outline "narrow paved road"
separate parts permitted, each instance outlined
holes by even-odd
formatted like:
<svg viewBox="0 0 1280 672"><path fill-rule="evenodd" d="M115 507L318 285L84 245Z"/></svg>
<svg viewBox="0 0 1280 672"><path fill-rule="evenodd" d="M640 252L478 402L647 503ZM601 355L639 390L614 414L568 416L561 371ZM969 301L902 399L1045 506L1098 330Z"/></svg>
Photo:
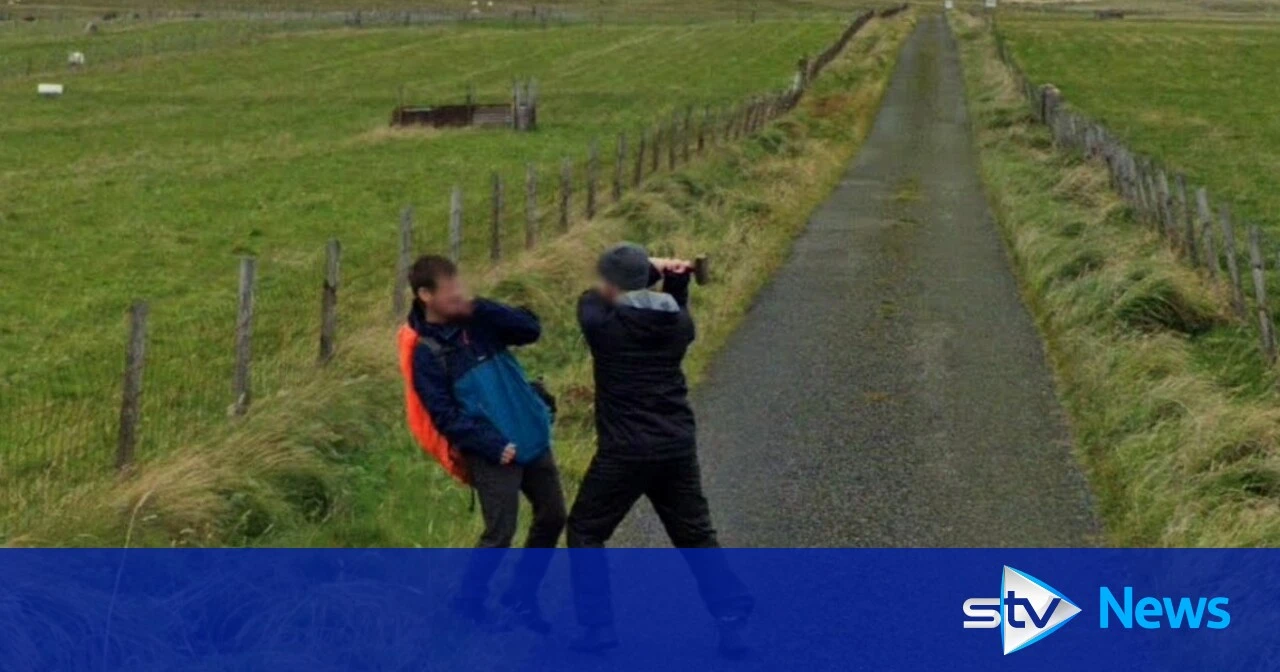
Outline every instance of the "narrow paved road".
<svg viewBox="0 0 1280 672"><path fill-rule="evenodd" d="M962 75L953 36L938 17L926 17L907 40L871 135L831 198L815 212L788 261L758 300L695 394L705 483L722 543L733 546L1088 546L1095 528L1085 483L1070 453L1069 435L1037 332L1022 302L982 189L967 116ZM620 533L618 545L667 545L665 536L648 506L641 504Z"/></svg>

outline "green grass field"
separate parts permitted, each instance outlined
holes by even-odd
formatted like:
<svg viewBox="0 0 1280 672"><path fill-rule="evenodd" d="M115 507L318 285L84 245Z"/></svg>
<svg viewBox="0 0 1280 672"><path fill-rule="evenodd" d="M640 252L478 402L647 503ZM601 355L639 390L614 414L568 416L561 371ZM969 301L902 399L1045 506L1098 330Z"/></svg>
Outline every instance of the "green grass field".
<svg viewBox="0 0 1280 672"><path fill-rule="evenodd" d="M1203 11L1199 20L1099 22L1085 19L1014 14L1001 20L1000 27L1015 58L1034 82L1050 82L1059 87L1070 104L1102 122L1136 151L1159 159L1171 174L1184 173L1190 187L1205 186L1214 206L1229 204L1240 232L1246 224L1257 224L1263 232L1263 252L1272 266L1280 237L1280 197L1272 187L1280 164L1280 122L1271 111L1273 95L1256 86L1280 66L1280 24L1260 21L1206 21ZM1192 340L1199 366L1227 386L1247 394L1268 395L1275 381L1274 372L1257 361L1255 336L1247 329L1230 325L1212 329ZM1273 312L1280 287L1280 275L1269 273L1268 283ZM1217 247L1223 250L1220 233Z"/></svg>
<svg viewBox="0 0 1280 672"><path fill-rule="evenodd" d="M1211 191L1237 205L1241 214L1280 235L1280 195L1273 186L1280 169L1280 116L1273 114L1274 94L1259 83L1270 80L1280 67L1280 24L1256 22L1124 21L1100 22L1087 19L1014 15L1001 19L1000 27L1017 59L1034 81L1055 83L1072 104L1099 119L1130 142L1134 149L1163 159L1175 169L1186 173L1190 182L1208 185Z"/></svg>
<svg viewBox="0 0 1280 672"><path fill-rule="evenodd" d="M857 7L847 0L628 0L544 0L539 2L496 0L491 4L486 0L476 6L480 17L508 17L513 13L529 13L536 7L541 13L560 14L572 19L593 21L682 22L728 19L749 20L753 15L757 18L800 18L811 19L824 15L847 15ZM320 12L364 10L368 12L397 11L431 12L446 15L456 15L469 12L473 7L468 0L309 0L305 2L292 0L135 0L123 5L84 2L80 0L46 0L10 7L8 11L18 17L29 15L40 17L99 16L113 10L126 15L133 12L152 15L200 12L213 17L220 12L293 13L301 15Z"/></svg>
<svg viewBox="0 0 1280 672"><path fill-rule="evenodd" d="M0 245L17 252L0 261L0 276L8 287L0 346L3 378L24 389L23 381L45 381L54 395L106 400L99 387L118 369L125 306L136 296L153 302L156 402L181 404L181 398L163 398L169 373L189 382L226 379L238 256L257 255L262 279L258 333L262 358L316 331L314 295L322 246L330 236L344 243L344 297L356 303L387 295L396 253L396 225L401 208L413 203L424 240L441 242L451 185L468 188L468 253L484 254L488 175L497 170L518 188L525 162L536 162L550 173L562 158L583 158L592 138L603 138L607 154L616 132L638 132L682 104L722 106L749 93L784 86L798 55L815 51L835 35L836 24L798 23L748 26L559 29L550 31L432 30L331 31L290 36L257 46L152 60L100 74L88 73L68 80L68 96L52 102L34 97L34 80L18 79L0 85L8 117L1 140L3 230ZM468 82L475 81L480 99L504 101L514 74L538 76L543 96L540 133L519 135L503 131L394 132L386 126L402 86L407 101L460 102ZM507 248L517 248L515 215Z"/></svg>
<svg viewBox="0 0 1280 672"><path fill-rule="evenodd" d="M443 249L451 186L465 189L464 258L487 267L490 175L499 172L509 184L503 246L513 256L522 245L523 207L519 194L526 162L539 166L543 231L554 236L551 186L563 159L573 160L580 187L588 143L602 141L602 198L607 203L614 137L623 131L633 138L687 105L723 110L753 93L779 90L789 83L798 56L817 53L836 37L846 22L825 14L813 20L518 28L485 25L362 29L232 28L200 22L113 26L92 39L118 42L118 57L101 66L76 33L0 31L0 43L87 52L87 70L58 76L68 91L60 100L39 100L33 90L48 74L0 76L6 121L0 137L0 245L14 252L0 259L0 438L10 537L47 519L76 480L99 488L113 458L127 306L135 297L150 301L151 318L140 458L144 464L192 447L233 440L240 428L228 422L238 259L249 254L259 259L254 384L257 407L290 406L288 397L314 374L323 245L331 237L343 242L341 356L360 349L359 337L390 314L400 210L414 205L418 249ZM386 122L399 96L412 103L460 102L470 81L481 100L506 101L513 76L537 76L541 90L540 131L390 131ZM377 409L352 398L323 413L380 428L399 403L374 393ZM359 385L369 370L386 372L378 362L338 366L339 385ZM566 356L560 344L532 356L534 370L559 366ZM175 48L128 51L139 40L165 37ZM288 424L313 425L290 410Z"/></svg>
<svg viewBox="0 0 1280 672"><path fill-rule="evenodd" d="M1277 434L1277 374L1260 356L1255 327L1229 315L1226 284L1188 266L1112 192L1104 166L1053 149L1046 128L1036 125L1003 65L994 57L991 35L975 20L962 18L966 66L987 185L1032 311L1036 314L1058 374L1060 393L1072 419L1078 454L1088 471L1108 543L1123 546L1274 546L1280 543L1280 438ZM1205 185L1217 203L1230 202L1239 218L1264 226L1270 267L1280 234L1276 198L1271 192L1280 128L1270 116L1271 94L1256 87L1277 65L1280 27L1259 23L1132 21L1109 22L1016 14L999 19L1009 47L1032 81L1057 84L1071 105L1106 124L1138 151L1162 160L1175 171L1186 171L1190 185Z"/></svg>

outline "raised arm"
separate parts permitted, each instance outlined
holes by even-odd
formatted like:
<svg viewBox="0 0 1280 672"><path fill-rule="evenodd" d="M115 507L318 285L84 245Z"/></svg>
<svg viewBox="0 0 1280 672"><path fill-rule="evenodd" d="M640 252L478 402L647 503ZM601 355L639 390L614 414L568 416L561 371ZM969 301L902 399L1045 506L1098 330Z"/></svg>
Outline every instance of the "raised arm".
<svg viewBox="0 0 1280 672"><path fill-rule="evenodd" d="M499 430L486 418L469 415L455 399L447 376L437 356L424 346L419 346L414 353L413 372L413 382L414 388L436 427L452 445L461 451L477 454L499 464L504 449L509 443Z"/></svg>
<svg viewBox="0 0 1280 672"><path fill-rule="evenodd" d="M541 333L540 321L532 311L526 308L510 306L486 299L475 299L471 320L492 332L502 345L515 346L527 345L537 341Z"/></svg>
<svg viewBox="0 0 1280 672"><path fill-rule="evenodd" d="M662 291L672 296L675 300L678 306L683 310L687 308L689 293L689 286L692 276L692 272L673 272L667 271L663 276Z"/></svg>

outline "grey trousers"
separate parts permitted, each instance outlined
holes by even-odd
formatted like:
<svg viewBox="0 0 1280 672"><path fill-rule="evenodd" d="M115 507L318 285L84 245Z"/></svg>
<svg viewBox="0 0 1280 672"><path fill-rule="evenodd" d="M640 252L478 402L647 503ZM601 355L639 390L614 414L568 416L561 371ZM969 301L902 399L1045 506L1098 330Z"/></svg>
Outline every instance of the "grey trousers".
<svg viewBox="0 0 1280 672"><path fill-rule="evenodd" d="M548 451L528 464L500 465L478 456L468 454L464 456L475 492L479 500L485 528L476 545L476 549L505 549L511 546L517 527L521 493L529 500L534 515L524 544L527 549L555 549L566 522L566 507L558 470L552 452ZM517 565L512 584L506 592L508 598L519 600L533 598L544 576L551 557L551 552L523 552ZM476 550L469 560L462 587L462 598L483 601L488 595L488 585L504 554L497 550Z"/></svg>

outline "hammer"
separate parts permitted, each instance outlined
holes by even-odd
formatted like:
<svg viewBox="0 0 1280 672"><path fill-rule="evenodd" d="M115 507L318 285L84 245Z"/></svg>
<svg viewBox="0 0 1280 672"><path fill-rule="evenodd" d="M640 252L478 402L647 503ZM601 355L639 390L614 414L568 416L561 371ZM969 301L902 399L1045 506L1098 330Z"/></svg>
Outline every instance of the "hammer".
<svg viewBox="0 0 1280 672"><path fill-rule="evenodd" d="M695 281L700 285L707 285L710 281L710 277L709 260L707 255L699 255L694 259L693 270Z"/></svg>

